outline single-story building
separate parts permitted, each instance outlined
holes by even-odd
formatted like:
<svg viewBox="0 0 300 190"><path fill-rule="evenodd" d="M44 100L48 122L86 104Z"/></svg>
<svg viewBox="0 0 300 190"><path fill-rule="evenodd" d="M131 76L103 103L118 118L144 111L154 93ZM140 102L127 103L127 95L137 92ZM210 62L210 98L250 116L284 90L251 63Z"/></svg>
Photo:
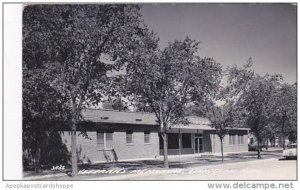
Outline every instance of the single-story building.
<svg viewBox="0 0 300 190"><path fill-rule="evenodd" d="M163 144L158 134L158 121L154 114L149 113L129 112L110 110L86 109L81 113L85 121L81 124L87 132L88 138L81 136L77 136L77 149L78 159L84 162L108 162L126 160L151 159L156 158L163 154ZM190 124L186 125L174 125L168 132L168 155L178 155L210 153L220 153L220 141L213 128L211 128L209 120L198 117L188 117ZM237 128L232 130L225 136L224 145L224 152L239 152L248 151L248 128ZM62 140L66 145L69 150L71 150L71 138L68 130L61 133Z"/></svg>

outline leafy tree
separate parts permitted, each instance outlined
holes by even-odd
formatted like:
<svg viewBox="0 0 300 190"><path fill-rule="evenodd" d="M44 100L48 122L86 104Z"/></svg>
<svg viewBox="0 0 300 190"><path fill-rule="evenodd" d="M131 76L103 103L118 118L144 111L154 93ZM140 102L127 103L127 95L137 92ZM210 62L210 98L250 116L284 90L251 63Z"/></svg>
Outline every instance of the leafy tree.
<svg viewBox="0 0 300 190"><path fill-rule="evenodd" d="M267 125L264 128L261 133L262 139L262 143L264 143L266 150L268 149L268 145L269 141L274 143L276 139L277 135L278 137L278 131L277 133L276 127L272 121L268 121Z"/></svg>
<svg viewBox="0 0 300 190"><path fill-rule="evenodd" d="M133 105L135 109L136 112L140 112L153 113L153 111L150 105L146 103L147 104L139 102L135 102Z"/></svg>
<svg viewBox="0 0 300 190"><path fill-rule="evenodd" d="M281 79L281 76L277 75L269 75L267 74L263 77L257 74L255 74L251 67L253 63L251 57L243 68L232 67L229 69L228 84L227 91L230 95L238 100L237 103L240 108L244 108L243 120L245 121L245 124L251 128L251 132L256 136L258 144L258 159L262 158L261 157L260 152L260 143L263 137L262 135L269 123L268 117L269 113L268 112L267 105L270 99L273 92Z"/></svg>
<svg viewBox="0 0 300 190"><path fill-rule="evenodd" d="M23 118L22 122L23 122L22 138L23 144L23 161L27 160L29 162L24 162L24 168L28 167L28 164L33 163L33 166L36 173L39 173L41 161L47 159L43 153L43 149L42 147L49 138L48 132L53 132L53 130L57 129L57 123L53 121L65 121L70 118L70 114L69 110L65 107L60 93L56 89L51 87L47 81L49 81L49 76L41 69L30 70L23 68L23 105L22 114ZM57 146L56 149L57 152L64 148L63 146ZM67 159L67 155L63 156ZM56 143L59 145L59 142Z"/></svg>
<svg viewBox="0 0 300 190"><path fill-rule="evenodd" d="M186 107L185 112L186 115L191 116L206 117L207 107L208 104L213 104L213 102L209 100L204 101L206 102L200 102L202 103L196 102L193 103L193 104Z"/></svg>
<svg viewBox="0 0 300 190"><path fill-rule="evenodd" d="M276 87L276 84L278 81L277 77L272 77L267 75L263 77L258 76L254 79L249 88L241 97L244 106L247 112L247 124L251 129L257 139L258 149L258 158L261 158L260 151L261 150L260 145L262 141L264 132L269 123L268 119L268 115L270 114L266 108L266 106L271 97L273 91Z"/></svg>
<svg viewBox="0 0 300 190"><path fill-rule="evenodd" d="M272 122L274 126L275 126L273 130L277 131L281 136L283 141L282 142L283 149L285 149L285 140L286 136L288 136L292 133L296 133L297 129L297 94L296 85L291 85L284 83L286 84L281 84L279 87L274 90L268 103L267 107L269 115L270 122Z"/></svg>
<svg viewBox="0 0 300 190"><path fill-rule="evenodd" d="M209 58L201 58L196 55L199 47L199 42L187 38L182 41L175 41L162 50L159 50L157 43L158 40L154 34L151 34L141 42L142 44L134 53L128 61L128 65L126 69L125 90L128 96L132 97L132 100L151 106L153 112L154 112L159 124L158 129L159 134L163 140L164 158L164 167L168 169L167 145L168 131L174 123L186 123L188 122L185 116L185 108L188 103L195 101L199 101L215 90L220 80L221 66L213 60Z"/></svg>
<svg viewBox="0 0 300 190"><path fill-rule="evenodd" d="M207 105L207 110L206 114L207 118L211 121L211 127L215 129L216 133L220 140L221 148L222 162L224 162L223 144L225 135L229 133L230 129L234 127L234 119L233 106L233 102L226 103L222 105L218 106L214 103L212 102Z"/></svg>
<svg viewBox="0 0 300 190"><path fill-rule="evenodd" d="M64 110L68 110L70 113L65 121L71 130L71 143L72 171L74 176L77 175L76 132L77 127L81 119L81 109L92 104L98 104L102 97L110 88L111 81L106 73L114 69L118 70L123 63L122 57L126 56L125 52L129 51L132 42L136 43L138 36L143 35L145 29L139 13L140 6L136 5L123 4L117 5L108 4L102 5L87 5L73 4L71 5L30 5L25 7L23 13L23 74L35 82L39 80L45 85L45 89L40 93L44 93L49 102L55 103L46 105L56 110L56 101L63 104ZM44 100L37 100L34 98L23 100L29 104L35 102L44 104ZM22 88L30 90L31 83L24 82ZM37 71L47 75L47 78L38 78ZM59 96L53 96L48 88L53 89ZM25 116L30 115L32 110L28 109L29 114L24 114ZM36 113L38 114L43 110L38 108ZM65 115L66 111L59 114Z"/></svg>
<svg viewBox="0 0 300 190"><path fill-rule="evenodd" d="M126 104L122 99L118 98L117 99L111 100L106 100L105 103L104 101L102 105L103 109L111 109L120 111L124 111L128 110L128 108Z"/></svg>

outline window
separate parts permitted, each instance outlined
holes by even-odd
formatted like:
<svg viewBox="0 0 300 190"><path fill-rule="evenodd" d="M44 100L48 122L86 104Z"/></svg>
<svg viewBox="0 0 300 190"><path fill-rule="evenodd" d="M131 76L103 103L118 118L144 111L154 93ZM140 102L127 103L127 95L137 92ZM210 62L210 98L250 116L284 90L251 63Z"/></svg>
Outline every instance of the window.
<svg viewBox="0 0 300 190"><path fill-rule="evenodd" d="M236 144L235 139L235 135L229 135L229 144L234 145L232 144Z"/></svg>
<svg viewBox="0 0 300 190"><path fill-rule="evenodd" d="M109 132L97 132L97 149L100 150L112 149L113 147L113 132L111 131L107 131Z"/></svg>
<svg viewBox="0 0 300 190"><path fill-rule="evenodd" d="M179 149L179 139L177 138L179 138L178 134L179 135L178 133L168 133L168 149Z"/></svg>
<svg viewBox="0 0 300 190"><path fill-rule="evenodd" d="M144 134L144 142L145 144L149 144L150 142L150 136L151 132L149 131L145 131Z"/></svg>
<svg viewBox="0 0 300 190"><path fill-rule="evenodd" d="M244 144L244 140L243 135L239 135L238 138L238 144Z"/></svg>
<svg viewBox="0 0 300 190"><path fill-rule="evenodd" d="M107 133L109 132L105 133L106 137L106 148L108 149L112 149L113 147L113 133L111 132Z"/></svg>
<svg viewBox="0 0 300 190"><path fill-rule="evenodd" d="M191 138L191 134L187 133L183 133L182 136L182 148L192 148Z"/></svg>
<svg viewBox="0 0 300 190"><path fill-rule="evenodd" d="M133 131L126 131L126 144L133 144Z"/></svg>
<svg viewBox="0 0 300 190"><path fill-rule="evenodd" d="M101 133L97 132L97 149L99 150L103 150L105 148L104 145L104 133Z"/></svg>
<svg viewBox="0 0 300 190"><path fill-rule="evenodd" d="M163 137L162 139L161 135L159 135L159 149L163 149Z"/></svg>

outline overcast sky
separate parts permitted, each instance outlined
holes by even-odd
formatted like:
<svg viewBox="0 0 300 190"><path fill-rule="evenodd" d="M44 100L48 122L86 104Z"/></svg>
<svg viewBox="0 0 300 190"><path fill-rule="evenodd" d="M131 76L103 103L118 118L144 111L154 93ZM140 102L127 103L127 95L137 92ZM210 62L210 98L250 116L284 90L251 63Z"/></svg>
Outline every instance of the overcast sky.
<svg viewBox="0 0 300 190"><path fill-rule="evenodd" d="M297 43L296 39L297 33L296 29L297 25L296 19L297 15L297 7L290 4L175 4L145 4L141 11L146 24L148 25L157 33L161 40L160 45L163 47L170 41L177 39L184 39L187 35L191 38L202 42L200 53L201 56L212 57L224 67L235 64L240 66L245 64L247 59L251 56L254 61L254 69L260 74L271 73L269 74L278 73L283 75L286 82L292 83L296 81L296 76L297 56L296 47Z"/></svg>

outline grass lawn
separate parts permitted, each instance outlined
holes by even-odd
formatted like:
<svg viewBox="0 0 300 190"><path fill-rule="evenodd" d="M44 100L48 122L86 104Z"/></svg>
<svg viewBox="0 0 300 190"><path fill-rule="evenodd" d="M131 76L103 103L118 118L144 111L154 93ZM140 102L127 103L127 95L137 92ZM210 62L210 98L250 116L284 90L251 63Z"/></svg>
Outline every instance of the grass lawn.
<svg viewBox="0 0 300 190"><path fill-rule="evenodd" d="M24 180L83 180L101 177L116 175L121 175L133 173L139 170L163 170L163 158L159 158L155 160L131 161L112 163L84 164L78 167L79 172L87 172L84 174L80 174L76 177L71 177L67 174L71 171L70 167L60 171L43 170L40 174L36 174L30 171L23 172ZM169 161L170 169L181 169L194 167L198 167L210 165L222 164L221 156L217 155L208 154L206 155L182 156L169 156ZM225 163L240 162L249 161L257 159L257 152L244 152L242 153L238 153L226 154L224 157ZM262 151L261 153L262 159L273 158L280 158L282 150L275 150L273 151Z"/></svg>

